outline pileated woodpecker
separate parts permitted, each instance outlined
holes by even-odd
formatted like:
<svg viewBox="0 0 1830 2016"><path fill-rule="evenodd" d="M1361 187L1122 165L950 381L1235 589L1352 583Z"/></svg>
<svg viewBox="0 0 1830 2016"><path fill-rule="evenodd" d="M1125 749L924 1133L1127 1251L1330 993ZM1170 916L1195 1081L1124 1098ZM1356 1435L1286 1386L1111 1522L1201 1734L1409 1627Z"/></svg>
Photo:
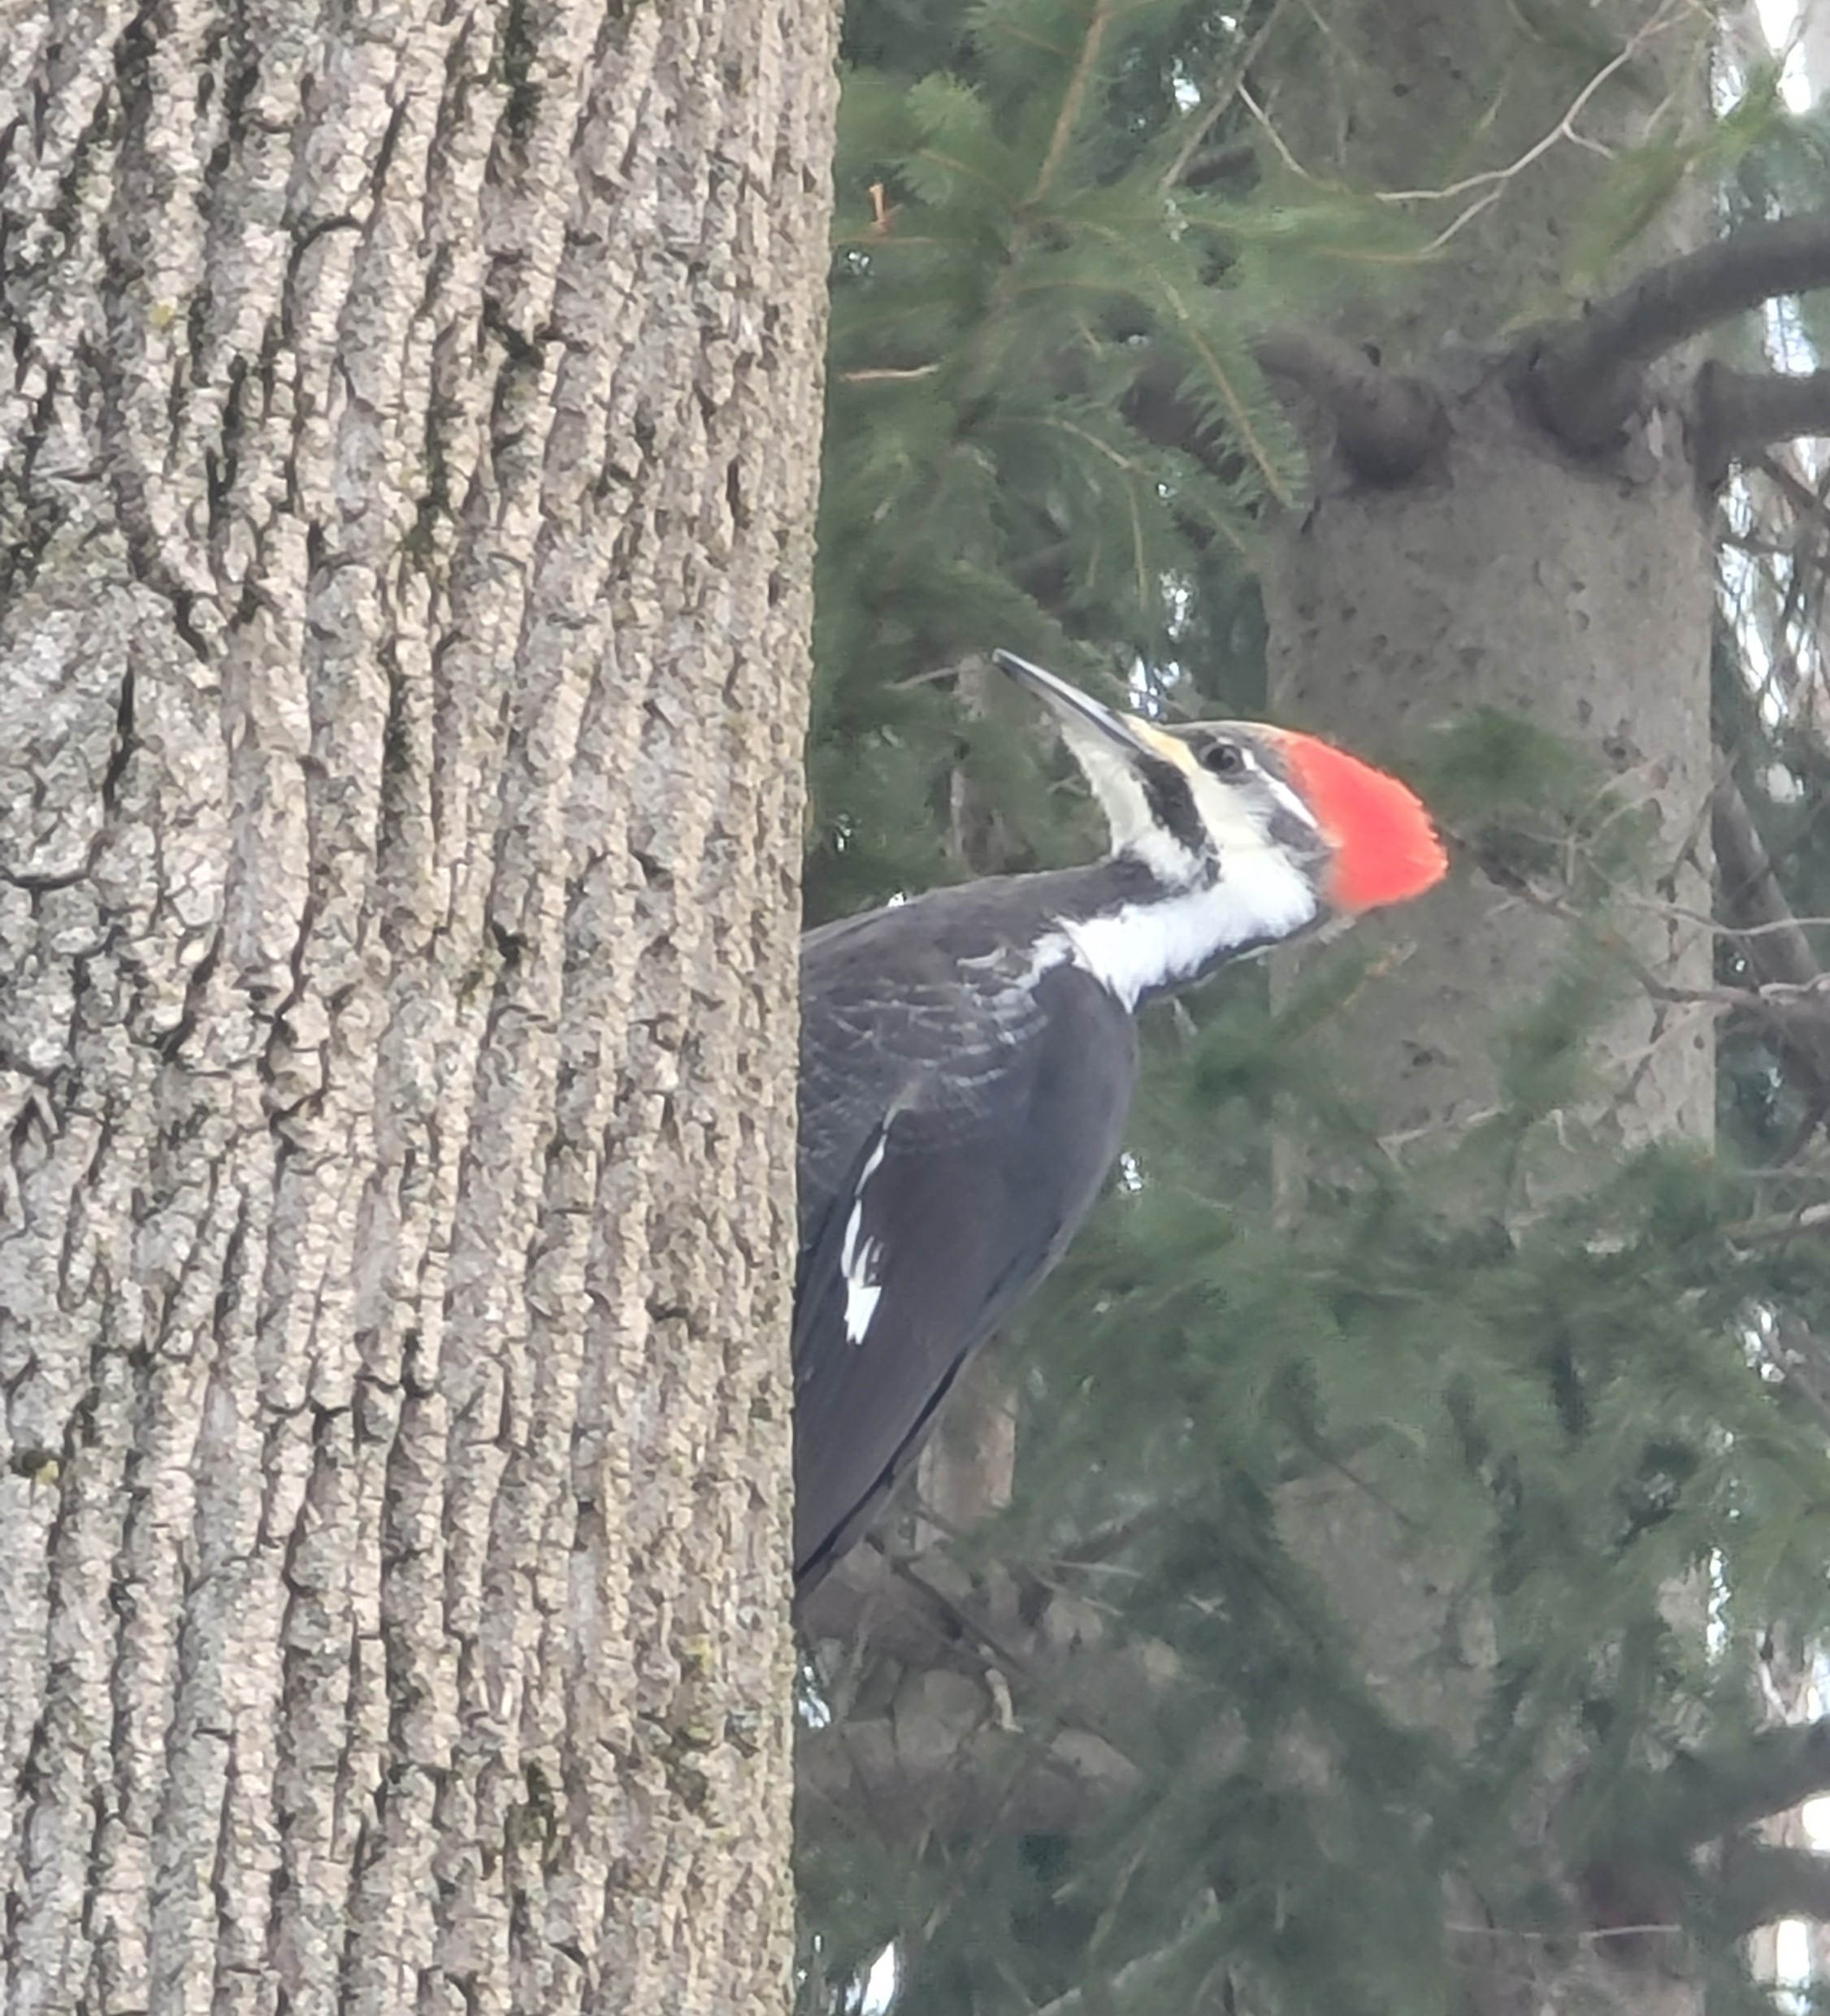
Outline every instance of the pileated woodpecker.
<svg viewBox="0 0 1830 2016"><path fill-rule="evenodd" d="M1000 668L1047 703L1108 821L1111 851L1097 865L976 881L815 929L803 939L799 1140L800 1251L792 1342L796 1393L796 1579L804 1593L860 1535L921 1448L959 1371L1056 1263L1095 1201L1120 1147L1137 1069L1133 1013L1142 1001L1202 978L1223 962L1293 938L1325 918L1408 898L1438 880L1446 859L1425 812L1406 786L1316 738L1260 724L1221 722L1164 728L1112 710L1042 668L1000 652Z"/></svg>

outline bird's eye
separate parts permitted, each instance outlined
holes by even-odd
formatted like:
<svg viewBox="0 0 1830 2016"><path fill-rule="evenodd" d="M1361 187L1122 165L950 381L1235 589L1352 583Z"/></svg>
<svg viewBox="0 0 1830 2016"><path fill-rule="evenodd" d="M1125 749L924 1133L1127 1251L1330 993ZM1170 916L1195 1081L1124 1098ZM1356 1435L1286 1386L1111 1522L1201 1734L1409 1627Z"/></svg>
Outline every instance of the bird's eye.
<svg viewBox="0 0 1830 2016"><path fill-rule="evenodd" d="M1242 774L1248 766L1248 759L1243 748L1237 744L1222 740L1210 744L1200 758L1203 767L1216 776L1229 777Z"/></svg>

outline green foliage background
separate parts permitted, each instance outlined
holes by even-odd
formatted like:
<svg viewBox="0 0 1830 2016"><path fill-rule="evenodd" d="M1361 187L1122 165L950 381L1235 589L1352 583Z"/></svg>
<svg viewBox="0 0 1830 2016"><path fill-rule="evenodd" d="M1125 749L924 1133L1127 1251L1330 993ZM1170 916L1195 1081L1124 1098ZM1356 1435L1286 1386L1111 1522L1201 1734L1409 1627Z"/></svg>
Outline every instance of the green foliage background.
<svg viewBox="0 0 1830 2016"><path fill-rule="evenodd" d="M1648 1821L1659 1767L1678 1749L1722 1749L1760 1718L1752 1664L1772 1620L1808 1641L1823 1617L1830 1514L1823 1423L1752 1363L1776 1323L1824 1329L1830 1270L1821 1241L1782 1235L1785 1216L1823 1194L1816 1125L1758 1020L1724 1024L1721 1160L1674 1147L1598 1172L1592 1188L1521 1233L1506 1216L1519 1144L1583 1082L1585 1037L1620 980L1598 926L1542 999L1504 1005L1511 1107L1443 1163L1400 1174L1374 1144L1370 1113L1313 1038L1378 979L1349 940L1276 1012L1255 971L1149 1017L1131 1165L1014 1339L1024 1424L1017 1502L956 1551L1090 1604L1109 1645L1163 1647L1176 1676L1145 1697L1107 1698L1082 1675L1021 1706L1026 1734L1090 1728L1139 1767L1137 1794L1072 1837L982 1832L910 1847L869 1817L803 1834L803 2010L860 2008L864 1970L891 1940L907 2016L1054 2009L1426 2013L1455 2005L1457 1926L1468 1914L1557 1949L1581 1932L1568 1873ZM1265 35L1279 7L1149 0L853 0L848 21L819 591L807 900L810 922L964 873L948 839L955 788L995 807L1011 865L1082 858L1099 837L1080 795L1045 765L1019 703L962 709L952 676L1004 644L1142 705L1195 718L1263 709L1263 623L1253 578L1268 506L1301 507L1299 444L1251 359L1255 330L1322 310L1340 284L1403 286L1427 235L1393 206L1280 174L1238 89L1260 62L1302 60L1303 37ZM1467 1617L1473 1725L1441 1729L1368 1685L1275 1512L1307 1479L1352 1477L1369 1455L1380 1481L1372 1520ZM1600 165L1572 260L1601 272L1679 174L1707 174L1734 215L1830 197L1823 132L1782 113L1768 75L1740 77L1714 150ZM1482 859L1527 864L1593 813L1580 760L1517 724L1476 715L1412 765L1446 815L1477 830ZM1807 915L1830 914L1823 745L1752 692L1743 625L1725 618L1718 652L1719 736ZM1734 1933L1677 1881L1684 1931L1721 2008L1756 2005ZM1603 62L1589 9L1507 12L1516 61ZM1274 1212L1273 1130L1323 1142L1337 1170L1294 1226ZM1814 587L1763 561L1724 600L1795 625ZM844 1674L844 1709L882 1708L908 1680L883 1663ZM1712 1629L1671 1621L1676 1586L1707 1597ZM1541 1788L1554 1779L1572 1790L1544 1849ZM827 1667L809 1683L817 1720L837 1697ZM1776 761L1805 787L1775 796ZM1187 452L1190 412L1213 452Z"/></svg>

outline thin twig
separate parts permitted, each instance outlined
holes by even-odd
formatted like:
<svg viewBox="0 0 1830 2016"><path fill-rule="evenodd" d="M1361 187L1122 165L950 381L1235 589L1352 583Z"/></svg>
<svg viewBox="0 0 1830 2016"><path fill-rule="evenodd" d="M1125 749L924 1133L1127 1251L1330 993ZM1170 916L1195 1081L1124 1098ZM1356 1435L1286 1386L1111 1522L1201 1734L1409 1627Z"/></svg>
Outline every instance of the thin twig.
<svg viewBox="0 0 1830 2016"><path fill-rule="evenodd" d="M1451 201L1480 191L1497 192L1562 141L1589 145L1573 129L1573 124L1602 88L1641 54L1647 43L1672 26L1684 9L1673 0L1627 41L1620 50L1588 80L1555 125L1511 162L1503 167L1480 171L1442 186L1374 192L1373 200L1388 206L1407 206ZM1286 167L1300 180L1318 188L1332 186L1299 162L1277 132L1265 111L1242 85L1237 95L1264 132ZM1438 244L1461 228L1471 212L1454 222Z"/></svg>
<svg viewBox="0 0 1830 2016"><path fill-rule="evenodd" d="M939 361L920 366L903 368L882 367L856 369L839 373L840 382L848 384L906 382L924 379L936 374L942 367Z"/></svg>

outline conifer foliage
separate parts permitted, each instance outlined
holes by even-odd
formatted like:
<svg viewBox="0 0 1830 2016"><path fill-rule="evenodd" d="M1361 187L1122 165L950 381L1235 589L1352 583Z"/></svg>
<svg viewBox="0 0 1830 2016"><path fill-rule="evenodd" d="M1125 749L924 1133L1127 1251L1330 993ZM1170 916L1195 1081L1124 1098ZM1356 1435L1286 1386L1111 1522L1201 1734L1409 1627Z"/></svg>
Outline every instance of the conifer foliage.
<svg viewBox="0 0 1830 2016"><path fill-rule="evenodd" d="M1775 928L1722 949L1722 1151L1683 1140L1602 1157L1540 1208L1517 1208L1527 1144L1582 1100L1610 1004L1637 982L1613 926L1643 835L1580 755L1505 715L1477 709L1404 755L1460 843L1467 871L1532 891L1557 874L1570 956L1537 995L1494 1004L1504 1104L1444 1155L1399 1157L1327 1040L1381 984L1380 955L1347 940L1277 995L1250 973L1147 1020L1147 1072L1121 1180L1001 1357L1020 1426L1008 1507L963 1534L894 1526L867 1593L809 1618L801 1768L804 2012L858 2010L891 1979L903 2013L1240 2010L1258 2016L1618 2005L1624 1963L1728 2009L1767 2006L1749 1971L1746 1933L1830 1897L1815 1866L1757 1837L1758 1824L1830 1782L1830 1735L1772 1726L1763 1660L1822 1631L1829 1539L1829 1258L1818 1224L1830 1055L1806 1003L1764 995L1780 923L1808 983L1830 884L1818 807L1830 763L1797 696L1821 677L1800 641L1823 538L1796 515L1776 552L1775 504L1810 483L1750 463L1728 496L1716 727L1741 819L1731 921ZM1255 575L1272 520L1300 521L1310 479L1295 427L1266 383L1280 332L1419 270L1431 233L1375 194L1286 173L1256 115L1258 65L1303 59L1276 0L1223 10L1180 0L852 0L847 37L811 768L809 921L964 873L1082 856L1098 837L1016 705L964 704L987 649L1003 644L1180 717L1262 711L1265 657ZM1761 218L1810 183L1811 130L1780 111L1770 74L1736 73L1734 145L1679 164ZM1647 165L1596 170L1595 209L1572 241L1591 266L1628 246L1621 191ZM1584 79L1624 47L1574 46L1546 14L1514 53ZM1368 1585L1404 1589L1373 1638L1343 1630L1337 1592L1364 1562ZM1792 670L1784 707L1750 681L1750 608ZM995 808L995 853L961 810Z"/></svg>
<svg viewBox="0 0 1830 2016"><path fill-rule="evenodd" d="M1257 500L1295 495L1301 468L1291 432L1250 355L1248 335L1268 297L1263 268L1292 223L1189 183L1186 154L1200 143L1199 122L1177 111L1177 89L1192 63L1216 72L1238 54L1206 8L1000 0L965 11L865 6L853 10L840 153L830 417L822 530L822 711L812 748L823 826L810 864L817 909L942 864L906 851L939 765L952 764L951 694L928 678L1000 642L1075 670L1250 661L1220 641L1238 613L1238 558L1252 547ZM1201 414L1226 453L1204 462L1154 422L1170 405ZM1344 210L1307 226L1315 255L1353 228ZM1243 705L1250 685L1215 696Z"/></svg>

